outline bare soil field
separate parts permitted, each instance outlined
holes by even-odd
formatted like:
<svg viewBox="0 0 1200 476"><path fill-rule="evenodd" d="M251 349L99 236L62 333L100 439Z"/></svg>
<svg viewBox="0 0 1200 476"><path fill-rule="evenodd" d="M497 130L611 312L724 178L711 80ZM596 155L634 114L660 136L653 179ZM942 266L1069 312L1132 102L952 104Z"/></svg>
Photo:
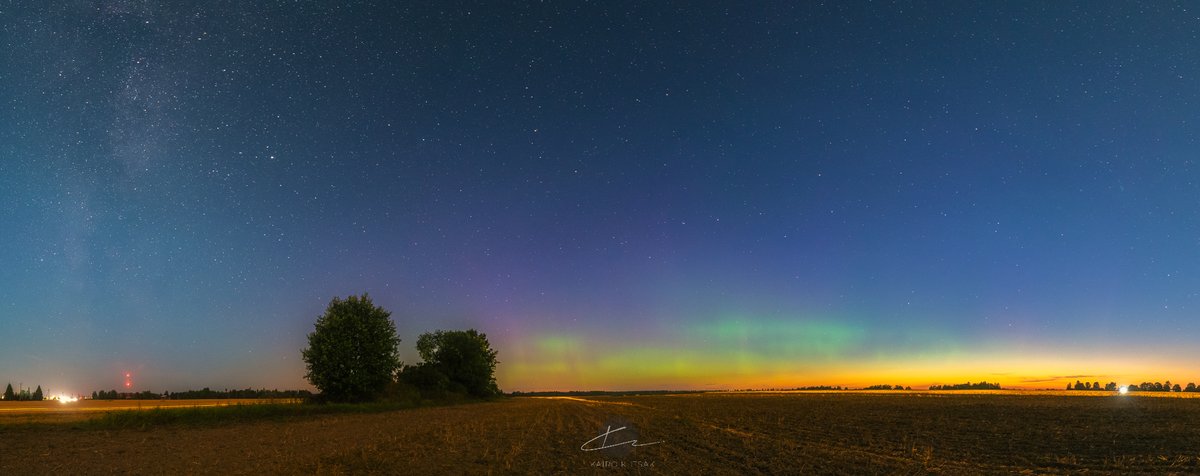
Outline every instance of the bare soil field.
<svg viewBox="0 0 1200 476"><path fill-rule="evenodd" d="M42 426L0 425L0 474L683 474L833 474L1154 473L1195 473L1200 471L1200 399L1139 396L981 392L913 392L843 393L727 393L617 397L512 398L505 401L368 414L341 414L196 428L163 426L142 430L81 430L68 423Z"/></svg>

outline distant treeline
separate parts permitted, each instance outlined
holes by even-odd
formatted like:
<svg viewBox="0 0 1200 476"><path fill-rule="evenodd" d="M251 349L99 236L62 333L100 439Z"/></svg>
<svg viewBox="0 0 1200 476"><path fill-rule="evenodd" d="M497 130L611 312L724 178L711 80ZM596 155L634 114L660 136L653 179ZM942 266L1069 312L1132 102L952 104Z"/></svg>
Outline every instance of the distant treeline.
<svg viewBox="0 0 1200 476"><path fill-rule="evenodd" d="M7 401L41 401L45 399L40 385L37 386L36 390L31 391L27 388L23 388L15 393L10 382L6 387L6 388L3 394L0 398Z"/></svg>
<svg viewBox="0 0 1200 476"><path fill-rule="evenodd" d="M1182 392L1196 392L1200 391L1194 383L1189 382L1184 388L1177 384L1173 384L1168 380L1165 382L1144 382L1140 384L1131 384L1126 387L1128 391ZM1114 382L1110 382L1102 386L1097 382L1086 383L1077 380L1074 384L1067 384L1066 390L1093 390L1116 391L1119 385Z"/></svg>
<svg viewBox="0 0 1200 476"><path fill-rule="evenodd" d="M899 385L893 385L882 384L880 385L874 385L863 388L863 390L911 390L911 387L906 387Z"/></svg>
<svg viewBox="0 0 1200 476"><path fill-rule="evenodd" d="M206 387L201 390L191 390L180 392L172 392L168 391L161 394L148 391L133 393L120 393L115 390L92 392L91 398L95 400L116 400L121 399L150 400L167 399L176 400L199 399L254 399L258 398L281 399L308 398L313 394L307 390L281 390L252 389L215 391Z"/></svg>
<svg viewBox="0 0 1200 476"><path fill-rule="evenodd" d="M529 396L533 397L550 396L625 396L648 395L682 394L701 393L708 392L701 390L646 390L642 391L548 391L528 392L514 391L510 393L510 396L518 397Z"/></svg>
<svg viewBox="0 0 1200 476"><path fill-rule="evenodd" d="M786 388L744 389L738 389L733 391L799 391L822 390L826 391L855 390L912 390L911 386L880 384L860 388L862 389L837 386L813 386ZM967 382L967 383L951 385L931 385L928 390L997 390L1001 389L1000 384L985 382L973 383Z"/></svg>
<svg viewBox="0 0 1200 476"><path fill-rule="evenodd" d="M792 391L817 391L848 390L850 389L839 386L829 386L824 385L820 386L793 387L789 388L756 388L734 389L733 392L764 392L762 391L772 392L783 391L781 392Z"/></svg>
<svg viewBox="0 0 1200 476"><path fill-rule="evenodd" d="M991 383L984 381L976 383L967 382L967 383L951 385L931 385L928 390L1000 390L1001 388L1000 383Z"/></svg>

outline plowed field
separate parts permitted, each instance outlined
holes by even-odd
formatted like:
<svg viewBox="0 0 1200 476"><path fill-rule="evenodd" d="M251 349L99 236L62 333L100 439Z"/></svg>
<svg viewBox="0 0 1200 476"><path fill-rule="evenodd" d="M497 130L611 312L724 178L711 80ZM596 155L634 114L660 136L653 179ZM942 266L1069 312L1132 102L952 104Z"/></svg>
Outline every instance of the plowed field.
<svg viewBox="0 0 1200 476"><path fill-rule="evenodd" d="M899 474L1080 473L1194 473L1200 470L1200 399L1144 396L902 392L877 393L709 394L571 398L514 398L498 402L364 414L340 414L197 428L165 426L139 430L82 430L68 423L44 426L0 426L0 474L314 474Z"/></svg>

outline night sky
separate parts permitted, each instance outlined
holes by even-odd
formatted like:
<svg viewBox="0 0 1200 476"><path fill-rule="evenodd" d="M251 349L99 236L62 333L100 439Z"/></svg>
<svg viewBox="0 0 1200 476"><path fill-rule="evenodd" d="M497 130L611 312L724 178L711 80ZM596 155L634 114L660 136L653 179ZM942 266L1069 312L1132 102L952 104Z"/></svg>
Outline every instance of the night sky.
<svg viewBox="0 0 1200 476"><path fill-rule="evenodd" d="M299 351L331 297L367 292L394 315L407 362L420 332L475 327L499 350L498 381L503 390L789 387L807 385L928 384L988 380L1014 387L1061 387L1064 381L1199 380L1200 303L1200 10L1164 2L802 2L717 6L701 2L554 2L484 7L464 2L160 2L128 1L5 2L0 13L0 382L42 384L50 393L119 388L130 371L137 391L212 388L308 388Z"/></svg>

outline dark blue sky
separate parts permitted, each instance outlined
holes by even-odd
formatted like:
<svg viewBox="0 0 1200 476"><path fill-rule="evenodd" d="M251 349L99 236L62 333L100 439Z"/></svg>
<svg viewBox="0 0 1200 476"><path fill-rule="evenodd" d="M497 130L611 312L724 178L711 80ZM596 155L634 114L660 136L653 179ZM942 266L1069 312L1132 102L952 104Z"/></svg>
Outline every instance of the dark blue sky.
<svg viewBox="0 0 1200 476"><path fill-rule="evenodd" d="M146 389L305 385L299 349L330 297L365 292L393 312L409 359L417 334L433 329L475 327L487 333L501 353L500 385L506 389L747 386L757 384L836 384L915 375L909 385L1006 374L1013 385L1075 373L1136 380L1168 368L1181 379L1200 353L1191 349L1200 286L1200 219L1196 125L1200 102L1200 11L1170 2L845 3L783 2L747 7L652 2L538 3L498 7L456 2L404 6L395 1L342 6L318 2L157 2L131 1L11 2L0 9L0 211L0 380L35 382L76 393L121 385L126 370ZM1113 357L1113 347L1139 349L1134 360Z"/></svg>

